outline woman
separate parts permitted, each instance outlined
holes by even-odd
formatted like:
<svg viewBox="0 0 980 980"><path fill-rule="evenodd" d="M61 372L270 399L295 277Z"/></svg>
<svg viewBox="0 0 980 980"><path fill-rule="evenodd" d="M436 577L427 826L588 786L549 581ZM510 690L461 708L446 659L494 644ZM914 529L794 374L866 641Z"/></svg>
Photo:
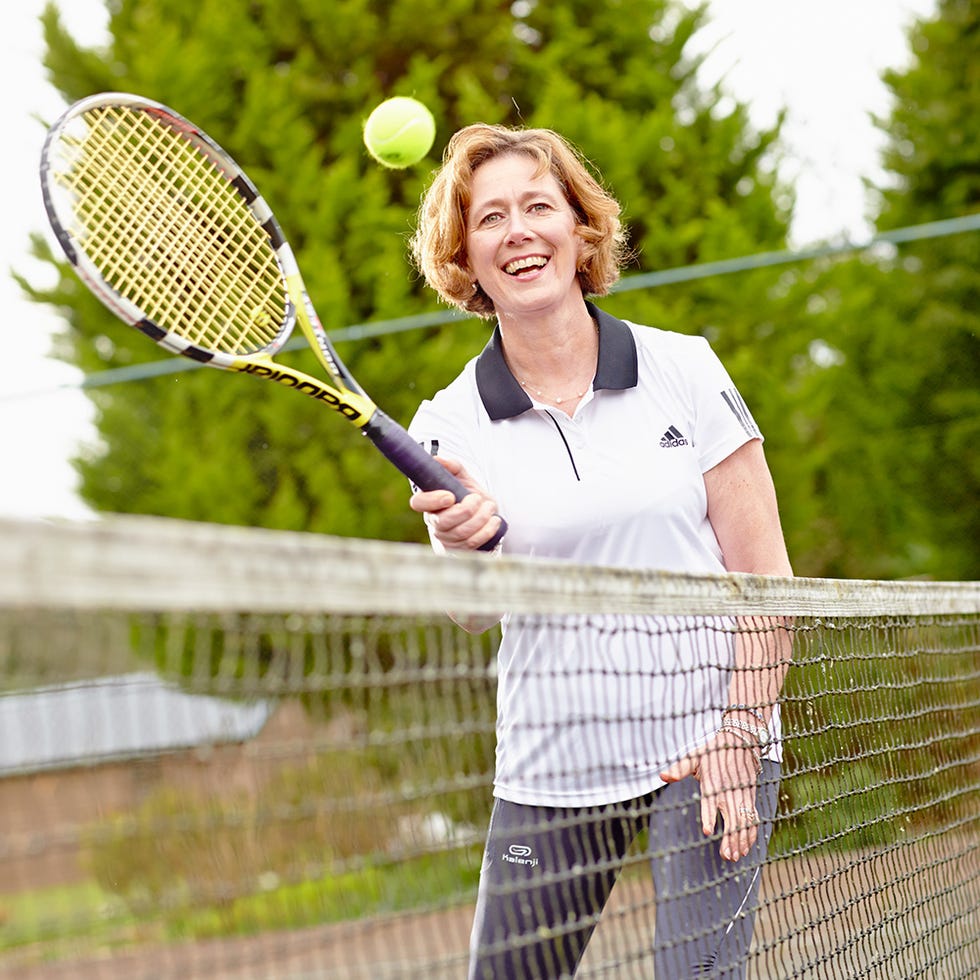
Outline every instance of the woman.
<svg viewBox="0 0 980 980"><path fill-rule="evenodd" d="M577 153L554 132L473 125L455 134L421 206L412 252L428 283L448 302L497 322L491 341L449 387L421 406L410 429L472 492L457 504L446 491L416 492L410 505L425 516L435 548L446 552L477 549L499 529L498 508L510 523L502 551L591 564L697 573L729 571L791 575L760 433L729 377L704 340L615 320L585 299L605 294L617 278L624 247L618 204L590 174ZM742 976L779 776L777 700L787 657L784 642L711 624L640 617L552 622L505 617L499 663L495 800L488 833L471 948L470 978L555 978L573 975L626 853L639 830L647 828L657 899L655 966L657 977ZM464 628L482 630L492 623L469 621Z"/></svg>

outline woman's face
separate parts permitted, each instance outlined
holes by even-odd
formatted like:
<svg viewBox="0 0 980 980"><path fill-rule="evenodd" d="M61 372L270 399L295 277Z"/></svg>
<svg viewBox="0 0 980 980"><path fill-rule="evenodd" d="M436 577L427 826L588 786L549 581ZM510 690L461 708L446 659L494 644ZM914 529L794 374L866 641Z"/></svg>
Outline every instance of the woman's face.
<svg viewBox="0 0 980 980"><path fill-rule="evenodd" d="M556 309L571 299L581 301L582 292L576 275L582 241L576 233L576 217L559 183L550 172L535 177L536 161L522 153L506 153L484 163L474 172L466 230L467 270L493 302L497 316L542 314Z"/></svg>

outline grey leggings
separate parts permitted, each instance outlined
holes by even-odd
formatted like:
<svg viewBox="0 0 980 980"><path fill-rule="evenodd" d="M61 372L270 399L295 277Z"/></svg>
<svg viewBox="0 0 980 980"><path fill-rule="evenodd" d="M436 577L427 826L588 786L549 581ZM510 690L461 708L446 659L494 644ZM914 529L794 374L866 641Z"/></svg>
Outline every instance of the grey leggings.
<svg viewBox="0 0 980 980"><path fill-rule="evenodd" d="M656 919L653 957L655 977L670 980L709 977L737 980L745 976L746 960L752 936L761 869L764 864L777 800L779 765L764 761L756 803L761 822L757 842L747 856L733 864L719 858L720 839L701 834L699 784L692 778L666 785L640 799L598 807L552 808L495 801L487 838L471 944L469 980L556 980L573 976L632 843L640 830L649 829L649 854L656 895Z"/></svg>

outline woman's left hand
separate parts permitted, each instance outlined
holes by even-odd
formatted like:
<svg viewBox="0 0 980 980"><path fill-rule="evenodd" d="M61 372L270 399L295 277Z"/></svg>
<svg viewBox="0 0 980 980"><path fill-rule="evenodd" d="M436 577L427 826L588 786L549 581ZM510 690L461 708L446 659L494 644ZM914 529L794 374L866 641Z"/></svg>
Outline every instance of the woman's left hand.
<svg viewBox="0 0 980 980"><path fill-rule="evenodd" d="M701 784L701 818L703 833L708 837L714 832L719 812L723 820L723 834L720 849L721 858L735 862L748 854L757 839L759 818L755 806L757 782L756 754L729 733L719 732L702 746L661 773L661 778L668 784L692 776Z"/></svg>

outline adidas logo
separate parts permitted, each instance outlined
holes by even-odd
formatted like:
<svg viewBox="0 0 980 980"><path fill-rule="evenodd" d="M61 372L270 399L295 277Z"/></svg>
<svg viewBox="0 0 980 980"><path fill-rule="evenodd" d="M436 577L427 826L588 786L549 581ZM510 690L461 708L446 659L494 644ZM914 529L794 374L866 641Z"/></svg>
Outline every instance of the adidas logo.
<svg viewBox="0 0 980 980"><path fill-rule="evenodd" d="M661 448L671 448L690 445L688 441L677 428L672 425L664 434L659 444Z"/></svg>

